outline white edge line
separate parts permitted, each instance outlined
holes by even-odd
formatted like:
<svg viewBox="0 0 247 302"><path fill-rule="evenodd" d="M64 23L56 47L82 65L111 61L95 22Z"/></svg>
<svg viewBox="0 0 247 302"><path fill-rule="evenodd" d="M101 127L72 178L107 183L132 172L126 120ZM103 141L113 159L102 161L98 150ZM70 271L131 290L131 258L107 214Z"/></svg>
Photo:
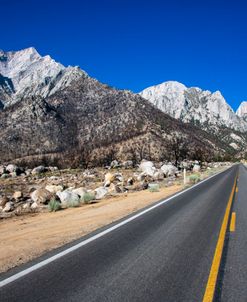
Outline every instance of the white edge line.
<svg viewBox="0 0 247 302"><path fill-rule="evenodd" d="M52 262L70 253L107 234L132 221L141 216L164 204L178 196L179 196L192 189L198 186L212 178L226 171L233 166L225 170L219 172L184 190L179 192L172 196L140 212L105 230L67 249L53 256L34 265L1 281L0 284L0 288L34 271L39 269Z"/></svg>

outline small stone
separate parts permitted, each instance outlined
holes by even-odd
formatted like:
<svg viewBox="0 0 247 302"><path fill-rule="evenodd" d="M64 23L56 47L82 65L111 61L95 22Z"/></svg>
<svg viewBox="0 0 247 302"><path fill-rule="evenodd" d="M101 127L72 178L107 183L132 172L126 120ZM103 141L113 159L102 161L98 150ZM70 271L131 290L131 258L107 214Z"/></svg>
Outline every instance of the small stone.
<svg viewBox="0 0 247 302"><path fill-rule="evenodd" d="M5 212L9 212L14 210L14 206L13 202L7 202L5 205L5 206L2 211Z"/></svg>
<svg viewBox="0 0 247 302"><path fill-rule="evenodd" d="M16 200L18 200L22 198L23 196L22 192L21 191L17 191L13 194L13 198Z"/></svg>
<svg viewBox="0 0 247 302"><path fill-rule="evenodd" d="M1 197L0 198L0 206L3 207L5 206L8 201L8 198L5 196Z"/></svg>

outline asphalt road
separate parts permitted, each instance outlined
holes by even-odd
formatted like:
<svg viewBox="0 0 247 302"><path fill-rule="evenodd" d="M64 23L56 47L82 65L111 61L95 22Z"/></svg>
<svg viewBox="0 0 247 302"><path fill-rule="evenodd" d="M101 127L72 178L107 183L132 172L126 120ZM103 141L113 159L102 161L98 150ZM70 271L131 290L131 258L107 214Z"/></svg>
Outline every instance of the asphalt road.
<svg viewBox="0 0 247 302"><path fill-rule="evenodd" d="M223 268L223 275L221 285L222 285L219 291L220 293L218 301L227 302L247 302L247 170L244 166L240 166L239 173L238 192L236 193L235 200L232 211L236 213L236 225L235 232L228 232L228 243L226 251L226 259Z"/></svg>
<svg viewBox="0 0 247 302"><path fill-rule="evenodd" d="M101 302L108 301L116 302L121 301L154 301L171 302L202 301L204 294L222 222L231 191L238 171L238 166L234 166L228 170L202 183L156 208L66 255L0 288L0 301L20 301L24 302L49 301L97 301ZM239 261L238 266L234 268L235 274L241 268L239 289L242 288L247 279L247 261L242 268L247 242L245 232L247 225L246 220L239 235L245 249L241 252L233 245L229 244L231 250L224 261L225 265L222 269L221 294L223 301L247 301L242 297L243 293L239 293L239 299L228 299L232 282L231 269L224 275L227 265L234 267L236 252ZM247 171L241 165L238 200L234 207L245 208L241 214L243 222L247 214L247 207L244 200L247 195ZM54 251L40 259L0 276L0 281L58 252ZM82 241L102 231L102 229L80 240ZM59 252L69 246L65 246Z"/></svg>

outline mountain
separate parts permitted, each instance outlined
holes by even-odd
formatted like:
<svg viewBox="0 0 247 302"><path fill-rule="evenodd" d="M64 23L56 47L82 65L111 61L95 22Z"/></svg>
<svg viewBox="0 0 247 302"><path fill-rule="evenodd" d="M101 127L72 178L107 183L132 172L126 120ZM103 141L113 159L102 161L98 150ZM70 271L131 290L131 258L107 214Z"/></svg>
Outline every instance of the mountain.
<svg viewBox="0 0 247 302"><path fill-rule="evenodd" d="M178 82L173 81L169 81L161 84L144 89L143 91L139 93L141 96L149 101L162 111L167 114L186 123L191 123L206 131L218 136L219 139L231 145L236 150L240 150L246 147L247 141L246 139L247 123L240 115L235 113L231 107L227 103L222 94L218 91L214 92L206 91L196 87L188 88L184 85Z"/></svg>
<svg viewBox="0 0 247 302"><path fill-rule="evenodd" d="M48 55L43 57L32 47L23 50L6 52L0 50L0 101L1 107L16 103L23 98L29 97L35 95L39 95L43 97L46 97L55 93L56 91L61 90L70 85L71 81L81 77L87 76L87 74L78 67L65 67L61 64L56 62Z"/></svg>
<svg viewBox="0 0 247 302"><path fill-rule="evenodd" d="M208 133L193 125L184 123L164 113L142 97L128 91L114 89L90 77L78 67L65 67L48 57L41 57L34 48L30 48L22 51L12 52L2 52L1 62L1 87L3 108L0 112L0 162L16 161L33 165L41 163L57 165L61 167L84 165L99 165L108 163L113 159L130 159L138 161L144 158L155 160L165 160L189 158L207 160L220 156L227 156L235 152L233 147L220 140L213 134Z"/></svg>
<svg viewBox="0 0 247 302"><path fill-rule="evenodd" d="M239 117L243 119L247 122L247 102L245 101L243 102L242 102L236 112L236 113Z"/></svg>
<svg viewBox="0 0 247 302"><path fill-rule="evenodd" d="M151 102L162 111L172 116L185 122L194 122L207 130L209 125L219 127L224 126L239 131L247 131L247 123L240 118L227 103L220 91L213 92L213 93L207 90L205 91L196 87L188 88L184 85L178 82L173 81L169 81L161 84L144 89L140 94L143 97Z"/></svg>

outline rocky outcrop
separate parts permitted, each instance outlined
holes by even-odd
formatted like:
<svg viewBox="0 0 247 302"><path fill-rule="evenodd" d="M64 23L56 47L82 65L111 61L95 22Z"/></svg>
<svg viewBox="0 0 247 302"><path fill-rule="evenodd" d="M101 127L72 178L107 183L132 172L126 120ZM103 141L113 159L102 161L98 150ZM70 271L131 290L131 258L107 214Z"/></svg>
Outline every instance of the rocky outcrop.
<svg viewBox="0 0 247 302"><path fill-rule="evenodd" d="M184 85L178 82L173 81L169 81L161 84L144 89L140 94L143 97L148 100L161 110L166 113L175 118L180 119L184 122L192 122L203 127L206 131L208 129L208 125L213 125L216 127L227 127L239 131L247 131L247 124L243 119L239 118L240 114L236 114L233 110L227 103L220 91L213 92L213 93L207 90L205 91L196 87L188 88Z"/></svg>
<svg viewBox="0 0 247 302"><path fill-rule="evenodd" d="M243 119L247 122L247 101L245 101L241 103L236 112L236 113L239 117Z"/></svg>
<svg viewBox="0 0 247 302"><path fill-rule="evenodd" d="M32 47L18 51L10 51L8 52L0 51L0 100L4 106L16 103L23 98L26 98L35 95L39 95L43 97L46 97L53 94L57 91L61 90L70 85L72 81L81 77L87 76L86 73L77 67L65 67L61 64L56 62L48 55L43 57Z"/></svg>

